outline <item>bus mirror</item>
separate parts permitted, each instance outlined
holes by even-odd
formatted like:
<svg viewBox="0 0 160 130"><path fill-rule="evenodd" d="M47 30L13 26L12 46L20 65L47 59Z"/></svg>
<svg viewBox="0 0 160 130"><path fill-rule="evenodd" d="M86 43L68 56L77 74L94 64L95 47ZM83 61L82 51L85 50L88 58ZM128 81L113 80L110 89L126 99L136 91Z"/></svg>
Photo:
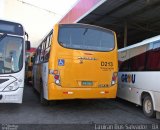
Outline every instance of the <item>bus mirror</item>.
<svg viewBox="0 0 160 130"><path fill-rule="evenodd" d="M26 41L26 50L30 50L31 47L30 42L31 41Z"/></svg>

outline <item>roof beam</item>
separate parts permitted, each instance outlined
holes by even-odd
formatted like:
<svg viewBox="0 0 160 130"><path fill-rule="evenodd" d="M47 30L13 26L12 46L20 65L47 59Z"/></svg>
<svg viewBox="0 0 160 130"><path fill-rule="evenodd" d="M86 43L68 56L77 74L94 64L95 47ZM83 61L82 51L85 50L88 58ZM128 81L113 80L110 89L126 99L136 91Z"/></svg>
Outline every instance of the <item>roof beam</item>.
<svg viewBox="0 0 160 130"><path fill-rule="evenodd" d="M136 23L132 24L134 23L131 24L132 26L133 27L137 30L145 31L150 32L156 33L160 33L160 31L158 30L154 30L156 29L149 28L149 26L144 26Z"/></svg>
<svg viewBox="0 0 160 130"><path fill-rule="evenodd" d="M160 33L160 31L149 27L144 25L140 25L140 24L133 22L135 23L129 23L128 21L127 25L128 23L128 28L131 29L142 31L145 31L155 33ZM110 27L114 28L112 29L114 30L118 30L116 29L120 30L118 29L122 30L123 33L123 31L124 26L125 25L121 24L116 23L118 24L112 23L106 23L107 24L101 26L105 27L107 28Z"/></svg>
<svg viewBox="0 0 160 130"><path fill-rule="evenodd" d="M134 22L130 20L134 17L132 16L134 16L142 14L147 11L152 10L152 9L160 6L160 0L154 0L154 2L152 1L147 2L148 4L139 10L136 11L126 16L121 18L119 18L115 19L117 18L113 18L119 22L117 23L121 23L124 19L128 21L126 22L131 22L129 21ZM112 10L104 15L99 15L101 16L96 19L89 22L91 24L96 24L96 21L99 21L105 18L105 16L108 18L112 17L108 15L112 15L111 14L116 12L119 10L120 10L125 7L129 5L130 4L134 3L135 2L139 0L131 0L127 2ZM146 26L145 26L141 28L143 30L157 32L157 31L151 29L151 28L149 29L148 27L151 27L149 26L146 28ZM148 25L152 24L155 24L153 23L158 21L159 20L155 19L151 21L150 20L149 24L148 23L147 21L147 25Z"/></svg>

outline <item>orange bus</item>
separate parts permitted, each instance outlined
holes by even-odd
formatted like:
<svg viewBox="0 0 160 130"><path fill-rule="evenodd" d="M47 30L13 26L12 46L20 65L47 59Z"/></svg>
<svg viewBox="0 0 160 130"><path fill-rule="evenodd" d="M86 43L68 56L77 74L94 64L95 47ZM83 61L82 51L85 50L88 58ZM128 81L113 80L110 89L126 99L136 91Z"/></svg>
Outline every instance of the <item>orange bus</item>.
<svg viewBox="0 0 160 130"><path fill-rule="evenodd" d="M113 31L103 28L96 26L84 24L56 24L54 28L44 39L40 44L36 50L34 62L33 67L33 83L34 87L40 94L41 104L48 104L51 100L76 99L89 99L112 98L116 98L117 86L117 75L118 67L117 44L116 35Z"/></svg>

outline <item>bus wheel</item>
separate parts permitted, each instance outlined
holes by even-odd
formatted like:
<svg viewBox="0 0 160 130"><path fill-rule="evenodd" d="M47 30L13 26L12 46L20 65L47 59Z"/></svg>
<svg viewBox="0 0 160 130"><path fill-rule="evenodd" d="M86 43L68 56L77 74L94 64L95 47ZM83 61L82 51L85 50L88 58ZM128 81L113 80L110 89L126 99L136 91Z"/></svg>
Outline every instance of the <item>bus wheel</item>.
<svg viewBox="0 0 160 130"><path fill-rule="evenodd" d="M156 114L153 107L153 103L151 97L148 95L144 97L143 104L143 109L144 115L151 118L151 117L155 117L155 113Z"/></svg>
<svg viewBox="0 0 160 130"><path fill-rule="evenodd" d="M42 105L47 106L49 105L49 101L44 98L44 93L42 87L41 88L40 97L40 101Z"/></svg>

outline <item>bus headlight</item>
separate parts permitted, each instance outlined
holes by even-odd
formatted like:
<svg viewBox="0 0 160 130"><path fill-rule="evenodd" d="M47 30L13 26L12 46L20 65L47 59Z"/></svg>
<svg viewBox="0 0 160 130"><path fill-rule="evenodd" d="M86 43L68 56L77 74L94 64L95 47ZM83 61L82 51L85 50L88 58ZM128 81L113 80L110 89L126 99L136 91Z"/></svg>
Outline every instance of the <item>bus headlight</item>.
<svg viewBox="0 0 160 130"><path fill-rule="evenodd" d="M116 72L114 72L112 76L111 86L117 83L117 81L118 73Z"/></svg>
<svg viewBox="0 0 160 130"><path fill-rule="evenodd" d="M13 91L17 89L18 89L18 86L19 88L18 82L13 82L13 83L9 85L2 90L5 92L9 91Z"/></svg>

